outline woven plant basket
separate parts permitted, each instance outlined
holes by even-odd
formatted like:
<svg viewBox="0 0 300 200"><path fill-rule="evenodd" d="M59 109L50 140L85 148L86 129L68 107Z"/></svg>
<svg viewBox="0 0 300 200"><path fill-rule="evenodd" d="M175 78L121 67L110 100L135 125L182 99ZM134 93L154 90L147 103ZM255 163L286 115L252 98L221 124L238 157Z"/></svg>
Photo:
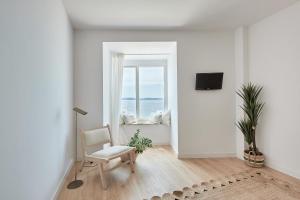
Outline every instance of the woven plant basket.
<svg viewBox="0 0 300 200"><path fill-rule="evenodd" d="M264 166L264 155L261 153L257 154L256 155L254 151L245 150L244 153L244 159L247 165L252 166L250 167L260 168Z"/></svg>

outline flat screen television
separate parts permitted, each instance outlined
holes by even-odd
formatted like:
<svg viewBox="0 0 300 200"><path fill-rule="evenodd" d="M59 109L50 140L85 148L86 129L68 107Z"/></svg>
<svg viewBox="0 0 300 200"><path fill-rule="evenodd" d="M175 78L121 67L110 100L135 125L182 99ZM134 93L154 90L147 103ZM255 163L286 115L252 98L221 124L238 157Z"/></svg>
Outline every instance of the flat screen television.
<svg viewBox="0 0 300 200"><path fill-rule="evenodd" d="M222 89L223 78L223 74L225 73L219 72L217 73L197 73L196 76L196 85L195 89L198 90L213 90Z"/></svg>

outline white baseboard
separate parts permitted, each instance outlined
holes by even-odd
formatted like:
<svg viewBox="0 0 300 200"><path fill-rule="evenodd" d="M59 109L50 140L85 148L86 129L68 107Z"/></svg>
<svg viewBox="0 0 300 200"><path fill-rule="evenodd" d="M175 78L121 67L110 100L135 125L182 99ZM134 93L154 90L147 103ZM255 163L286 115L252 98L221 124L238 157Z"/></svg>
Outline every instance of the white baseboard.
<svg viewBox="0 0 300 200"><path fill-rule="evenodd" d="M153 146L170 146L170 144L168 143L152 143Z"/></svg>
<svg viewBox="0 0 300 200"><path fill-rule="evenodd" d="M70 161L66 169L64 174L61 178L59 182L55 192L52 198L52 200L56 200L58 197L58 196L63 188L64 184L65 181L72 168L73 164L74 166L74 161L73 159L71 160Z"/></svg>
<svg viewBox="0 0 300 200"><path fill-rule="evenodd" d="M177 158L178 158L178 152L171 144L171 147L173 151Z"/></svg>
<svg viewBox="0 0 300 200"><path fill-rule="evenodd" d="M265 165L268 167L280 172L293 177L299 179L300 179L300 173L299 171L297 172L294 170L289 169L285 168L273 163L266 162Z"/></svg>
<svg viewBox="0 0 300 200"><path fill-rule="evenodd" d="M234 153L224 153L220 154L216 153L217 154L178 154L178 158L221 158L232 157L236 157L236 154Z"/></svg>
<svg viewBox="0 0 300 200"><path fill-rule="evenodd" d="M273 163L267 162L265 162L265 166L270 168L276 171L283 173L283 174L291 176L300 180L300 173L292 170L281 167ZM239 158L237 155L237 158L244 161L244 159L243 158Z"/></svg>

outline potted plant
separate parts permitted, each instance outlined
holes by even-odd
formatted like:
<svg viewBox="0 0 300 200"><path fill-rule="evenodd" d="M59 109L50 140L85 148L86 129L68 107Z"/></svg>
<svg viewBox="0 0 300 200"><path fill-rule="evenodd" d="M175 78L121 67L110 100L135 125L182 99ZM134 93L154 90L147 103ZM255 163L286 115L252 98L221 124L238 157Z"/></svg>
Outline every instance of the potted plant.
<svg viewBox="0 0 300 200"><path fill-rule="evenodd" d="M256 132L258 121L263 109L264 105L260 100L260 94L263 88L263 87L255 85L251 83L246 84L248 85L243 85L241 89L237 93L243 100L243 104L241 107L244 112L244 118L237 122L237 127L240 129L244 136L245 141L248 145L248 149L244 149L244 158L247 164L253 167L262 167L264 164L264 156L258 149L256 145Z"/></svg>
<svg viewBox="0 0 300 200"><path fill-rule="evenodd" d="M128 146L133 147L137 148L136 149L134 157L134 161L135 161L138 154L142 154L146 149L152 147L152 140L148 138L144 137L141 136L140 129L137 129L135 133L130 139ZM121 158L123 162L128 160L130 158L127 156L120 157Z"/></svg>

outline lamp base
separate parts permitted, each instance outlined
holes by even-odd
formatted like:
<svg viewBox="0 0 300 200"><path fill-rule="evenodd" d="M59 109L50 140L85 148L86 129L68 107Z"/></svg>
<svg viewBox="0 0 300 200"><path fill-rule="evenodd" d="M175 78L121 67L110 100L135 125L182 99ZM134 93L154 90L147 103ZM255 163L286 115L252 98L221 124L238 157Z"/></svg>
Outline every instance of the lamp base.
<svg viewBox="0 0 300 200"><path fill-rule="evenodd" d="M67 187L69 189L75 189L79 187L83 184L83 181L81 180L75 180L71 182L70 182Z"/></svg>

